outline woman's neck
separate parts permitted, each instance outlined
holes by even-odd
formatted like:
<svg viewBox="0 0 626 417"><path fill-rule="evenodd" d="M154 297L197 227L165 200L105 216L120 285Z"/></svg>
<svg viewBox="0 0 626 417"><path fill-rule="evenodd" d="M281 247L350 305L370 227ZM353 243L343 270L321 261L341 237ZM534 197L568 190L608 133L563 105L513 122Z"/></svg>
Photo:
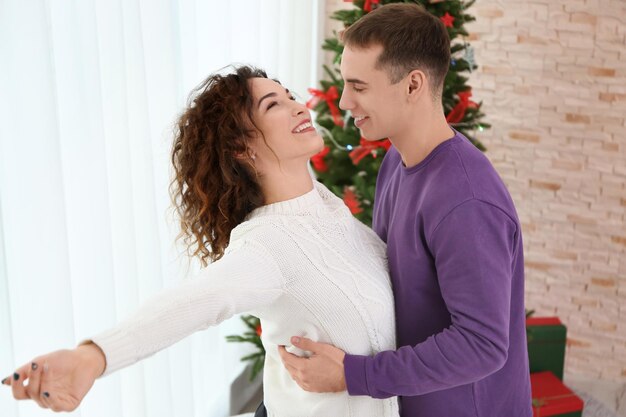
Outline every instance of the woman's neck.
<svg viewBox="0 0 626 417"><path fill-rule="evenodd" d="M263 192L265 205L271 204L296 198L305 194L313 189L313 180L306 164L302 168L298 167L297 169L285 167L284 169L278 169L266 171L260 181L261 188Z"/></svg>

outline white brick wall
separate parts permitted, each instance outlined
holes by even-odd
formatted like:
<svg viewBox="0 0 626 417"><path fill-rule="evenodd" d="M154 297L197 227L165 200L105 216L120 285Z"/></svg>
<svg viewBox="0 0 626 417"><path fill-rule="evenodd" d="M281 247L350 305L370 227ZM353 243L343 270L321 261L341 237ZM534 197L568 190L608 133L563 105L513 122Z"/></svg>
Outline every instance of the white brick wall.
<svg viewBox="0 0 626 417"><path fill-rule="evenodd" d="M568 326L568 345L566 357L566 373L617 381L626 379L626 289L626 141L622 134L626 124L626 2L606 0L534 0L530 2L509 2L482 0L469 10L478 20L467 27L480 69L470 78L474 100L484 102L483 110L494 127L478 135L488 148L487 153L508 186L517 206L524 228L526 264L526 304L540 315L558 315Z"/></svg>
<svg viewBox="0 0 626 417"><path fill-rule="evenodd" d="M480 0L468 11L478 19L467 27L479 69L470 78L474 101L482 101L486 119L494 127L476 135L488 148L487 154L506 183L515 201L523 226L526 262L526 304L540 315L557 315L569 326L565 373L616 381L626 381L626 157L626 140L623 135L626 124L626 3L620 0L536 0L521 2L505 2L501 0ZM326 0L327 14L351 5L340 0ZM341 29L341 23L327 20L326 37Z"/></svg>

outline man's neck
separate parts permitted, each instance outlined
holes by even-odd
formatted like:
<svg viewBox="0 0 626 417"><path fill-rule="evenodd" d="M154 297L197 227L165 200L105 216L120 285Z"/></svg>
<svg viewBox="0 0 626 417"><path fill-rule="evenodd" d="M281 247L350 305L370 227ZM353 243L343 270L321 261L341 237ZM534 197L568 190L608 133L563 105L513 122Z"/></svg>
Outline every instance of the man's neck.
<svg viewBox="0 0 626 417"><path fill-rule="evenodd" d="M445 119L443 112L440 111L431 113L430 117L423 117L415 118L413 122L406 125L407 129L394 137L389 138L400 154L403 163L405 167L412 167L418 164L422 161L441 143L453 137L455 133L450 127Z"/></svg>

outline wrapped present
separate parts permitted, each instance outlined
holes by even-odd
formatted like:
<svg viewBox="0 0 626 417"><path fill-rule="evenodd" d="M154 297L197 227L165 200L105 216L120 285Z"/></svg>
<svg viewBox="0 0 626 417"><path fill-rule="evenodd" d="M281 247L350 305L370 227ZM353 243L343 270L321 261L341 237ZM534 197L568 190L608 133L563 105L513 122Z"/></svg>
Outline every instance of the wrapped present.
<svg viewBox="0 0 626 417"><path fill-rule="evenodd" d="M526 325L530 368L530 372L550 371L561 380L563 379L563 371L565 354L566 332L566 328L557 317L531 317L526 320Z"/></svg>
<svg viewBox="0 0 626 417"><path fill-rule="evenodd" d="M576 395L559 380L555 375L548 371L544 372L534 373L530 374L532 398L533 417L548 417L552 416L565 417L581 417L584 404L581 398Z"/></svg>

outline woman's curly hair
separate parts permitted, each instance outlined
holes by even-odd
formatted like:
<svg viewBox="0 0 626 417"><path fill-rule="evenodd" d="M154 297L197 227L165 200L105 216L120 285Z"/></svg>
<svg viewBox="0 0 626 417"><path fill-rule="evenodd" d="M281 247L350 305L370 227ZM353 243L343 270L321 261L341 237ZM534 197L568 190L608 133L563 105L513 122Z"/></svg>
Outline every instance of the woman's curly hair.
<svg viewBox="0 0 626 417"><path fill-rule="evenodd" d="M228 75L211 75L191 92L187 108L178 119L171 158L176 175L170 185L172 202L180 218L181 232L177 238L183 238L189 256L199 256L203 266L222 257L230 239L230 233L253 210L263 204L263 196L254 167L248 159L237 156L249 154L247 143L257 129L252 117L253 99L248 82L252 78L268 78L264 71L248 66L240 66Z"/></svg>

